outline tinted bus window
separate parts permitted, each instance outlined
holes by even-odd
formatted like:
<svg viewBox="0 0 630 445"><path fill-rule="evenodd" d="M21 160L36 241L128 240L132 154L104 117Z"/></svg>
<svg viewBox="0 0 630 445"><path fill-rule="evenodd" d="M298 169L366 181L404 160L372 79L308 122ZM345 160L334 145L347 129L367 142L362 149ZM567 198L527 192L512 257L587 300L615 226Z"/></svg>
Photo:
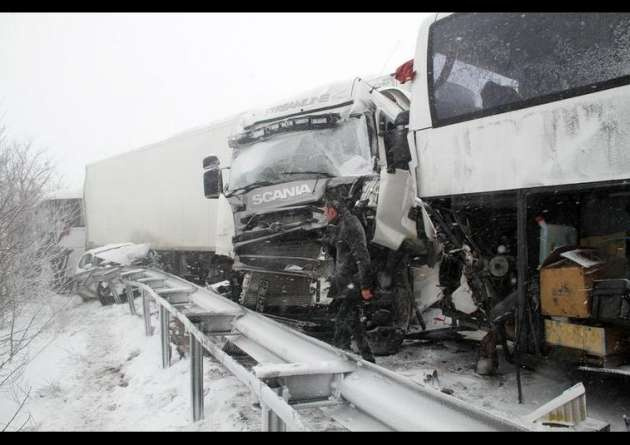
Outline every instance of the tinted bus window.
<svg viewBox="0 0 630 445"><path fill-rule="evenodd" d="M430 57L428 69L433 125L438 126L543 103L621 85L630 81L630 13L472 13L452 15L431 26L429 44Z"/></svg>

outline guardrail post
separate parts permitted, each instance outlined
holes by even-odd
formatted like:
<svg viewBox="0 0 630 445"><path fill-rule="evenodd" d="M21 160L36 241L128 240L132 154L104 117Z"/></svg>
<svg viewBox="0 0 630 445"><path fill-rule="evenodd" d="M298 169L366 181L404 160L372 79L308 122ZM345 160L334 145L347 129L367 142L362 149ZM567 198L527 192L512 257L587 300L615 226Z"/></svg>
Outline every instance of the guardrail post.
<svg viewBox="0 0 630 445"><path fill-rule="evenodd" d="M261 429L264 432L269 432L273 431L272 427L274 423L273 412L269 409L265 403L261 401L260 406L261 404L261 422L262 420Z"/></svg>
<svg viewBox="0 0 630 445"><path fill-rule="evenodd" d="M145 329L145 336L152 336L153 332L151 323L150 302L149 297L143 288L141 290L143 314Z"/></svg>
<svg viewBox="0 0 630 445"><path fill-rule="evenodd" d="M138 315L135 307L134 294L133 289L130 284L126 284L125 287L125 293L126 293L129 306L130 312L133 315Z"/></svg>
<svg viewBox="0 0 630 445"><path fill-rule="evenodd" d="M162 362L164 370L170 366L170 358L171 358L169 329L170 315L166 308L160 305L160 320L161 334L162 356Z"/></svg>
<svg viewBox="0 0 630 445"><path fill-rule="evenodd" d="M203 374L203 351L201 343L196 339L192 333L189 333L190 357L191 391L191 396L193 420L195 422L204 418L204 405Z"/></svg>
<svg viewBox="0 0 630 445"><path fill-rule="evenodd" d="M113 297L116 304L121 304L121 300L113 280L109 280L108 283L108 285Z"/></svg>
<svg viewBox="0 0 630 445"><path fill-rule="evenodd" d="M286 425L283 420L262 401L261 400L262 422L262 431L271 432L286 432ZM289 392L287 386L282 386L284 387L270 388L280 396L287 402L289 398Z"/></svg>

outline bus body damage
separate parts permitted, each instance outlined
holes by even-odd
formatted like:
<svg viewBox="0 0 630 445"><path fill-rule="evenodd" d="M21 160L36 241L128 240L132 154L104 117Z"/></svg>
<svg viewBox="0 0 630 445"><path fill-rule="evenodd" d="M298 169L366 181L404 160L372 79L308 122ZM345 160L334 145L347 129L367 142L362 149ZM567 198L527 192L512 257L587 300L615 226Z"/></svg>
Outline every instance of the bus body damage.
<svg viewBox="0 0 630 445"><path fill-rule="evenodd" d="M630 159L626 151L630 138L630 68L624 61L630 53L630 14L444 14L426 22L421 28L414 66L417 70L412 89L410 140L417 201L432 222L425 225L427 238L438 240L442 248L439 270L439 307L462 323L491 329L479 356L493 363L484 372L496 367L495 345L510 337L516 341L515 350L543 354L558 345L578 355L579 360L606 366L629 360L630 334L621 303L612 318L604 318L601 310L626 298L625 283L630 274L626 244L630 215ZM572 345L568 332L580 332L587 328L618 339L605 348ZM571 268L584 283L576 286L563 273ZM465 295L471 306L462 311L455 301Z"/></svg>

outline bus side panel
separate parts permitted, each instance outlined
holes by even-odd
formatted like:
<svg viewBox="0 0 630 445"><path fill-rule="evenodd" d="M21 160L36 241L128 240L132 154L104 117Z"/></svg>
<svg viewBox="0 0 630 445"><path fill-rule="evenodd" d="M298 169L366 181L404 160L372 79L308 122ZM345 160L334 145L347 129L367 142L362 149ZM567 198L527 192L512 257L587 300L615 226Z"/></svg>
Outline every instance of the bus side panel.
<svg viewBox="0 0 630 445"><path fill-rule="evenodd" d="M623 86L560 101L440 127L415 131L416 155L419 165L416 170L420 197L428 197L515 189L623 179L630 177L630 86Z"/></svg>

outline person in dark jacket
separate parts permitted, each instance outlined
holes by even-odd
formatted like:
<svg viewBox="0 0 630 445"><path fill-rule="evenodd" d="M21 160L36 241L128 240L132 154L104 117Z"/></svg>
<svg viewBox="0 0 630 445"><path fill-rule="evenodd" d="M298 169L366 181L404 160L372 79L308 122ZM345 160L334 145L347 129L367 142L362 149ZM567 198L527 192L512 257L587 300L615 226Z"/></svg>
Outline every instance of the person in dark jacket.
<svg viewBox="0 0 630 445"><path fill-rule="evenodd" d="M350 343L353 335L363 359L374 362L374 358L366 337L365 328L361 319L361 310L363 301L370 301L374 296L372 290L372 276L370 255L367 246L367 241L364 229L359 219L348 210L342 200L327 199L324 210L326 218L335 230L328 236L327 243L335 248L335 271L331 281L333 288L333 298L340 300L335 320L334 345L342 349L350 349Z"/></svg>

